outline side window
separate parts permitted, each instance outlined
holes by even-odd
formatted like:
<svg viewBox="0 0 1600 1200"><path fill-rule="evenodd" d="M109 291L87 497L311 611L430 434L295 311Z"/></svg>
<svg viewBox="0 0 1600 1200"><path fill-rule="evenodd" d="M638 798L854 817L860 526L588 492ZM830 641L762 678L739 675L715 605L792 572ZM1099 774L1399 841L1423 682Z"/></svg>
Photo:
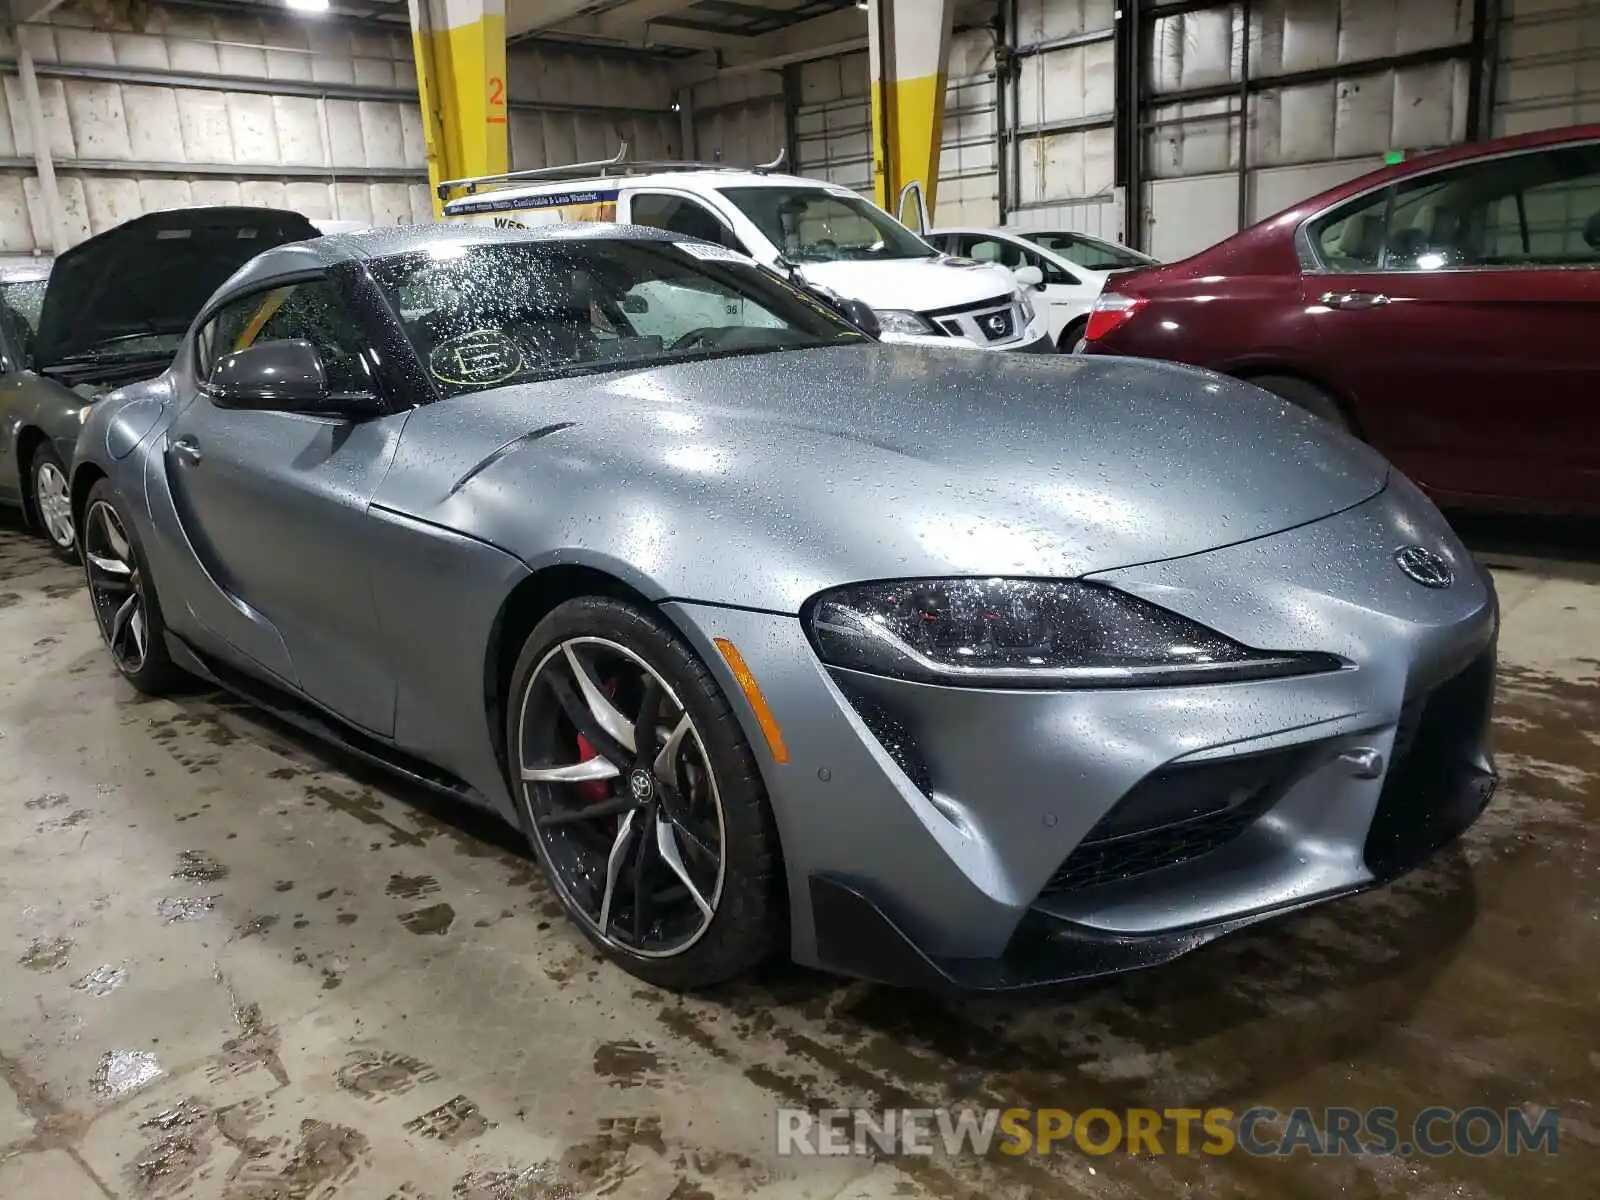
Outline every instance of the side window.
<svg viewBox="0 0 1600 1200"><path fill-rule="evenodd" d="M1553 268L1600 265L1600 143L1505 156L1431 173L1395 184L1383 193L1331 214L1312 227L1312 239L1324 263L1333 271L1423 271L1485 267Z"/></svg>
<svg viewBox="0 0 1600 1200"><path fill-rule="evenodd" d="M648 226L718 244L743 252L738 240L708 208L691 198L661 193L634 193L630 200L630 219L633 224Z"/></svg>
<svg viewBox="0 0 1600 1200"><path fill-rule="evenodd" d="M1042 272L1044 284L1077 285L1080 280L1058 264L1035 251L1023 250L1022 254L1025 265L1035 266Z"/></svg>
<svg viewBox="0 0 1600 1200"><path fill-rule="evenodd" d="M1370 272L1380 269L1384 245L1385 217L1392 189L1386 189L1374 195L1365 197L1318 220L1310 229L1311 240L1322 262L1330 271L1351 273Z"/></svg>
<svg viewBox="0 0 1600 1200"><path fill-rule="evenodd" d="M1023 264L1022 249L1007 241L993 238L974 237L971 241L966 256L980 262L993 263L1013 268Z"/></svg>
<svg viewBox="0 0 1600 1200"><path fill-rule="evenodd" d="M330 282L315 279L254 294L220 308L198 337L199 369L207 379L223 355L272 341L307 340L319 351L332 392L368 391L373 385L356 322Z"/></svg>

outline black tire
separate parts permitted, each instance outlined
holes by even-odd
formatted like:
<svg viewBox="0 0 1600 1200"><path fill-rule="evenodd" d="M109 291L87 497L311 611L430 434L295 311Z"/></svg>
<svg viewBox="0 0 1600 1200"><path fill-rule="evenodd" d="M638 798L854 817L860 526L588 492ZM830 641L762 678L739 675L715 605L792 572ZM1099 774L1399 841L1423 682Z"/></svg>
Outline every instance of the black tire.
<svg viewBox="0 0 1600 1200"><path fill-rule="evenodd" d="M782 875L776 832L760 771L732 708L706 666L659 615L615 598L592 596L565 601L540 621L526 641L511 676L506 705L506 744L510 779L526 834L570 918L597 949L628 972L655 985L680 991L708 987L744 974L776 953L786 933ZM640 870L651 870L687 899L695 888L682 888L661 872L669 865L664 855L649 848L651 821L676 825L677 817L662 805L687 803L654 773L661 794L646 804L632 788L636 776L658 750L659 718L621 712L628 704L614 673L606 696L633 725L629 737L651 728L652 740L615 779L584 784L524 782L525 768L549 770L552 759L569 760L572 731L569 712L546 682L549 673L568 679L564 648L575 639L601 639L583 649L596 655L591 682L604 683L604 657L624 671L636 667L615 650L636 657L668 690L655 703L692 722L694 763L700 764L693 775L672 773L673 787L686 781L688 795L698 786L721 813L715 829L722 843L710 916L686 909L701 928L682 947L640 952L653 930L636 939L623 932L623 917L607 922L607 898L593 914L597 879L568 861L595 854L611 840L609 854L599 858L601 880L609 880L608 861L630 862L636 853L645 866L625 868L633 873L628 904L639 911ZM586 804L632 806L631 812L559 824L536 825L536 805L548 820L551 810L580 811ZM622 859L623 823L638 815L640 835ZM569 806L573 786L590 788L589 797ZM613 741L614 753L627 754L630 748ZM593 839L590 848L576 848L583 838ZM588 909L578 898L587 890ZM648 902L653 919L658 901Z"/></svg>
<svg viewBox="0 0 1600 1200"><path fill-rule="evenodd" d="M28 464L28 505L38 531L58 557L67 562L77 562L77 547L70 509L70 494L67 487L68 472L60 457L48 442L42 442L34 449ZM56 514L51 513L52 495L58 496Z"/></svg>
<svg viewBox="0 0 1600 1200"><path fill-rule="evenodd" d="M135 528L121 498L109 479L101 479L92 486L84 506L84 516L78 536L92 608L103 640L120 674L141 693L153 696L164 696L182 687L188 676L170 659L165 640L165 626L157 593ZM113 556L100 552L115 547L99 544L107 535L102 509L109 509L126 544L125 573L106 570L102 564ZM125 622L118 619L131 596L134 607ZM131 649L139 649L136 661Z"/></svg>
<svg viewBox="0 0 1600 1200"><path fill-rule="evenodd" d="M1317 386L1305 380L1291 376L1262 375L1250 378L1246 381L1271 393L1324 420L1345 432L1352 432L1349 420L1336 400Z"/></svg>
<svg viewBox="0 0 1600 1200"><path fill-rule="evenodd" d="M1088 317L1081 317L1065 326L1057 343L1057 350L1061 353L1068 354L1073 353L1078 343L1083 337L1087 329Z"/></svg>

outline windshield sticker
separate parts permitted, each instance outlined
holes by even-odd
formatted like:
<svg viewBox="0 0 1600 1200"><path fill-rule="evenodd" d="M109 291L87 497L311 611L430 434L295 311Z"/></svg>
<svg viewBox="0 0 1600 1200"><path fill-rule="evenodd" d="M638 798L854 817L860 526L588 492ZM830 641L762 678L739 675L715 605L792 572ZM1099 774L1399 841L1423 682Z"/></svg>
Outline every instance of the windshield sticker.
<svg viewBox="0 0 1600 1200"><path fill-rule="evenodd" d="M680 249L691 256L702 261L717 261L738 263L744 265L753 265L755 260L746 255L712 243L692 242L685 241L673 243Z"/></svg>
<svg viewBox="0 0 1600 1200"><path fill-rule="evenodd" d="M457 386L472 387L494 386L516 375L523 368L523 356L517 344L500 331L493 329L480 329L467 332L445 340L434 347L428 357L429 371L440 381Z"/></svg>

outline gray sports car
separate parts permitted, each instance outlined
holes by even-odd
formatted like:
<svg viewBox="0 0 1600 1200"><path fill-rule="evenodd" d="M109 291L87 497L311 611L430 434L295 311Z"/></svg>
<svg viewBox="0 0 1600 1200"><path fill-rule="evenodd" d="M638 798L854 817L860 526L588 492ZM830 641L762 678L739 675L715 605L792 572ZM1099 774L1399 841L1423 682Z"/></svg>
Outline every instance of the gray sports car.
<svg viewBox="0 0 1600 1200"><path fill-rule="evenodd" d="M317 237L319 231L298 213L260 208L207 207L148 214L93 237L64 252L49 271L23 268L0 278L0 503L22 508L26 518L65 557L74 553L74 537L67 497L68 470L85 408L110 388L163 373L194 317L216 288L255 254L283 242Z"/></svg>
<svg viewBox="0 0 1600 1200"><path fill-rule="evenodd" d="M1427 499L1368 449L1263 392L1206 372L1146 361L1000 356L888 346L738 254L655 231L590 225L529 232L425 229L336 236L262 253L207 302L166 374L103 400L82 428L71 492L95 615L118 668L139 690L161 691L187 671L230 688L305 728L521 826L575 924L627 971L669 987L700 986L741 973L781 947L804 963L891 982L1000 990L1158 964L1225 932L1392 878L1461 832L1488 802L1494 778L1485 743L1499 617L1492 586Z"/></svg>

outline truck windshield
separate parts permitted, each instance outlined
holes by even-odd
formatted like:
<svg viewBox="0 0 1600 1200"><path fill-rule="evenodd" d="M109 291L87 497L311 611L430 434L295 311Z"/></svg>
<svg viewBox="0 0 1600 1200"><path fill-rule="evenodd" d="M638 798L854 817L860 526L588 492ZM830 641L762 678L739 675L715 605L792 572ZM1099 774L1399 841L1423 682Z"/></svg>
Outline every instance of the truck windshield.
<svg viewBox="0 0 1600 1200"><path fill-rule="evenodd" d="M867 336L825 306L749 260L719 247L691 241L574 238L484 243L442 241L429 251L400 254L374 262L371 269L437 389L448 396L521 382L711 358L870 342Z"/></svg>
<svg viewBox="0 0 1600 1200"><path fill-rule="evenodd" d="M875 261L894 259L926 259L938 255L933 248L879 208L855 194L818 187L759 186L722 188L721 192L792 262Z"/></svg>

